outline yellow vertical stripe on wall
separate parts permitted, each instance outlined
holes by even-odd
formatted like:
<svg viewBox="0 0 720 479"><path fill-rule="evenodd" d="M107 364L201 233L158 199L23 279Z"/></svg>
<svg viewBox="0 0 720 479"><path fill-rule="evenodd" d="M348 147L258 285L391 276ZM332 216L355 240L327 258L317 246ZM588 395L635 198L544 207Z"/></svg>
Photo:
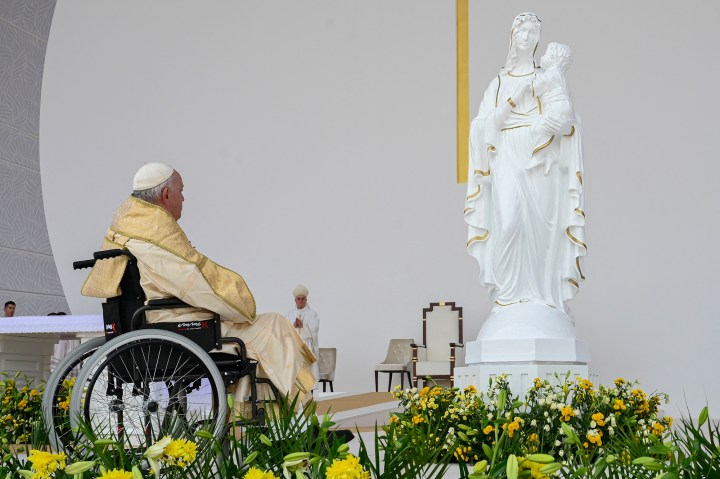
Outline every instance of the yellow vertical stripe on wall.
<svg viewBox="0 0 720 479"><path fill-rule="evenodd" d="M468 170L468 145L470 116L469 115L469 59L468 0L456 0L456 37L457 45L456 49L457 67L457 183L466 183Z"/></svg>

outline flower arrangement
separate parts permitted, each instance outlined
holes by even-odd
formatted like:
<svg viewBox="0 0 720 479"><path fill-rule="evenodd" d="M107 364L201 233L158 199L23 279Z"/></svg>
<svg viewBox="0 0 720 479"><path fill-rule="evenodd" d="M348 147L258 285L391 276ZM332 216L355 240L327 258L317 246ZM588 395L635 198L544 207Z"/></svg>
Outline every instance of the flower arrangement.
<svg viewBox="0 0 720 479"><path fill-rule="evenodd" d="M386 431L398 440L419 430L435 431L427 434L436 447L451 451L453 459L463 465L475 463L475 473L493 476L508 467L511 458L518 462L519 470L539 478L560 467L586 467L609 455L612 463L619 438L648 447L655 441L661 441L669 437L672 418L658 416L659 405L668 400L665 394L647 394L634 383L618 378L612 387L595 387L589 380L556 377L554 383L536 378L524 400L512 399L507 377L500 375L493 380L484 394L471 385L466 389L433 387L402 390L396 389L394 394L403 410L394 414Z"/></svg>
<svg viewBox="0 0 720 479"><path fill-rule="evenodd" d="M193 437L160 437L141 450L128 448L121 438L99 438L81 423L78 446L62 452L32 449L24 460L0 444L0 478L19 477L26 479L122 479L201 477L244 479L372 479L444 477L451 461L458 462L461 477L470 479L519 478L549 479L554 477L593 478L641 478L720 477L720 426L711 420L706 407L697 420L682 417L673 428L672 419L659 416L659 405L668 398L662 393L647 394L633 382L618 378L611 387L593 385L589 380L556 377L554 382L537 379L523 400L513 398L506 377L498 376L483 393L472 386L464 389L435 387L394 391L402 411L391 415L388 425L375 429L373 453L359 436L359 453L351 454L345 437L333 430L334 423L328 415L317 417L314 402L301 407L294 401L266 405L269 413L267 426L257 427L240 422L229 424L229 435L219 444L210 432L200 429L191 433ZM17 376L2 382L2 391L11 390L7 397L32 393L16 385Z"/></svg>
<svg viewBox="0 0 720 479"><path fill-rule="evenodd" d="M1 373L4 378L0 383L0 389L3 395L0 404L0 430L4 439L7 443L25 444L30 442L34 424L41 420L42 395L43 389L42 385L35 387L31 379L23 377L18 373L11 377L5 373Z"/></svg>
<svg viewBox="0 0 720 479"><path fill-rule="evenodd" d="M82 479L86 473L91 477L102 479L137 479L145 477L142 471L143 462L135 457L134 452L125 450L121 442L110 439L98 439L93 442L91 450L83 451L91 460L77 460L68 465L68 457L64 452L54 453L32 449L27 459L29 467L16 471L26 479L58 479L72 477ZM173 439L168 436L156 442L147 448L142 455L152 469L147 472L156 477L184 477L186 473L185 469L196 459L197 444L186 439Z"/></svg>

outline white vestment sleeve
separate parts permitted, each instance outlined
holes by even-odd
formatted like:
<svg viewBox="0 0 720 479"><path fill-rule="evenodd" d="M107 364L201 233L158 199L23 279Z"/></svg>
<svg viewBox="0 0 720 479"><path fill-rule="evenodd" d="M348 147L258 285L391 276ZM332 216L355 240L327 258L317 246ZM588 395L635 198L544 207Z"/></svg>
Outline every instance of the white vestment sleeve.
<svg viewBox="0 0 720 479"><path fill-rule="evenodd" d="M146 294L148 300L162 298L175 297L193 306L217 313L225 320L236 322L247 322L248 320L235 309L229 306L221 297L217 296L195 264L187 261L163 249L152 244L137 240L131 240L125 245L138 260L138 265L141 275L141 284Z"/></svg>

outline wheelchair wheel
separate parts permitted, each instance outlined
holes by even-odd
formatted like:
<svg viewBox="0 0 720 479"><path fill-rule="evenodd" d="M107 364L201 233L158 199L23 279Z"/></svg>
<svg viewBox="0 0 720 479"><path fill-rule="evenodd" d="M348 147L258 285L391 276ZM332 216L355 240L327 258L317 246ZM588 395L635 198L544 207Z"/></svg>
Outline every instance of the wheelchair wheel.
<svg viewBox="0 0 720 479"><path fill-rule="evenodd" d="M49 436L50 443L54 450L73 448L74 440L71 429L69 410L69 402L77 374L87 359L101 346L106 342L105 337L98 337L81 344L62 359L47 380L42 406L44 422ZM76 386L81 389L80 385Z"/></svg>
<svg viewBox="0 0 720 479"><path fill-rule="evenodd" d="M70 405L71 425L95 437L114 438L127 448L141 453L149 446L163 437L192 439L198 446L198 454L212 443L195 436L200 429L209 432L219 441L224 434L228 407L222 378L215 364L206 352L195 343L172 332L154 329L145 329L124 334L108 342L97 350L83 367L77 381L86 387L72 396Z"/></svg>

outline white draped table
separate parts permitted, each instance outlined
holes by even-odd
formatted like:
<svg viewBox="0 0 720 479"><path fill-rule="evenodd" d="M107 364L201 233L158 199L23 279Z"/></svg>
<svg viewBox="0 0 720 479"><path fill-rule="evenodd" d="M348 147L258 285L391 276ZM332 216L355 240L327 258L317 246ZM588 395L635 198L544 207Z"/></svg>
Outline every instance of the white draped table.
<svg viewBox="0 0 720 479"><path fill-rule="evenodd" d="M103 334L103 322L102 315L64 315L42 316L26 316L7 318L0 318L0 371L13 374L19 371L30 378L47 379L50 372L50 360L53 354L55 344L62 339L80 339L92 337Z"/></svg>

